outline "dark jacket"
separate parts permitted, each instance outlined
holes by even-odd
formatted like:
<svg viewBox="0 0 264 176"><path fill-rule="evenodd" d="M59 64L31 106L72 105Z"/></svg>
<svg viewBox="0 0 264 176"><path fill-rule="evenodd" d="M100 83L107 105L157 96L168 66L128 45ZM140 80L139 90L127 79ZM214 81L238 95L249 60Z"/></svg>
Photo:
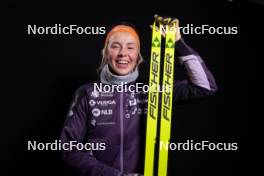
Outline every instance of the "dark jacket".
<svg viewBox="0 0 264 176"><path fill-rule="evenodd" d="M61 133L61 139L62 143L68 143L71 141L76 141L84 144L86 143L93 144L93 150L78 150L74 147L73 150L63 151L63 155L64 159L71 167L75 169L83 175L99 176L115 176L124 173L143 173L144 159L147 105L147 93L141 92L117 92L117 89L113 93L99 92L94 90L94 83L90 83L79 88L74 96L66 121ZM174 86L173 99L175 103L183 101L201 98L211 95L217 90L216 84L212 75L206 67L200 56L189 47L182 40L176 43L176 53L180 60L184 65L188 73L188 79L181 81L175 81ZM128 85L136 84L135 82Z"/></svg>

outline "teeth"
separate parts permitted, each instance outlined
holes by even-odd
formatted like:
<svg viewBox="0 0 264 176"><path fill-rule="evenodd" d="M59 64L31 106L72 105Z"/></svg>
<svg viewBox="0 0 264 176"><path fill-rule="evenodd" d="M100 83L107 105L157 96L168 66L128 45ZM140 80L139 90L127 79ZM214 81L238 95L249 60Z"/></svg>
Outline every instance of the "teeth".
<svg viewBox="0 0 264 176"><path fill-rule="evenodd" d="M128 61L122 60L118 60L117 63L120 64L128 64Z"/></svg>

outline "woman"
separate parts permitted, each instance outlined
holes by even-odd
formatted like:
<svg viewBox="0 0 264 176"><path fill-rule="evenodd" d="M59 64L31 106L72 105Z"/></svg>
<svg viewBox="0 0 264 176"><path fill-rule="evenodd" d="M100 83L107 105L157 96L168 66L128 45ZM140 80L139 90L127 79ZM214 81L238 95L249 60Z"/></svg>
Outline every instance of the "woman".
<svg viewBox="0 0 264 176"><path fill-rule="evenodd" d="M88 150L78 150L77 146L70 150L63 151L64 160L73 168L83 175L89 175L93 176L98 175L106 176L129 175L139 175L143 173L144 163L144 147L146 123L147 101L147 93L139 92L120 92L116 90L113 92L100 92L96 90L94 84L90 83L79 88L75 95L66 121L61 134L61 140L63 144L75 141L82 143L88 143L90 147ZM137 82L139 74L138 67L143 60L140 53L140 42L139 37L136 31L132 26L126 25L117 25L110 30L107 35L103 52L103 57L100 69L100 79L96 84L109 85L119 85L125 83L128 85L133 85ZM173 97L174 103L205 97L214 93L217 88L213 76L206 67L201 57L184 42L180 35L177 35L175 48L177 57L186 69L189 77L183 81L175 81ZM178 27L177 19L176 23Z"/></svg>

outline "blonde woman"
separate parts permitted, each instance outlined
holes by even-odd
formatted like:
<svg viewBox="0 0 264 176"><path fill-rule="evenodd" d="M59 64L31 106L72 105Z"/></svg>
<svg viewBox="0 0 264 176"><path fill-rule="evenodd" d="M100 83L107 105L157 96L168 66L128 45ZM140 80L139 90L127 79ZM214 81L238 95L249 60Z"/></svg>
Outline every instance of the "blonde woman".
<svg viewBox="0 0 264 176"><path fill-rule="evenodd" d="M94 83L89 83L79 88L74 96L67 119L61 133L61 140L63 144L75 144L71 149L63 151L64 160L74 169L82 175L98 176L141 175L144 173L144 159L147 104L147 93L143 92L118 91L115 89L111 92L100 92L94 89ZM108 85L136 85L139 74L138 67L143 60L139 50L141 45L139 36L134 27L126 24L121 24L113 27L108 33L106 37L102 60L100 67L100 74L99 81L95 84ZM175 81L173 97L174 103L206 97L211 95L216 92L217 88L214 78L199 55L184 42L180 35L177 36L175 48L177 57L185 68L188 76L184 81ZM81 148L82 143L87 148Z"/></svg>

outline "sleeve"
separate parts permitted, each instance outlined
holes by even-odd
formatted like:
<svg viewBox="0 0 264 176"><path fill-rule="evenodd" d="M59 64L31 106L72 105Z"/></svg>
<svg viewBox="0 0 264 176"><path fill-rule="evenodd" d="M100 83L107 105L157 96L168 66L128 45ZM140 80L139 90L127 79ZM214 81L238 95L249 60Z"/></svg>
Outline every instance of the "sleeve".
<svg viewBox="0 0 264 176"><path fill-rule="evenodd" d="M176 54L181 64L183 64L187 72L188 77L184 80L179 81L175 81L174 88L174 102L187 101L203 98L214 94L217 90L217 86L214 78L212 74L206 66L202 58L191 48L185 43L183 39L180 39L176 44L175 46Z"/></svg>
<svg viewBox="0 0 264 176"><path fill-rule="evenodd" d="M78 143L84 143L86 134L88 129L87 128L87 118L89 112L85 88L81 87L75 94L70 108L63 128L61 132L61 141L62 145L67 144L68 147L72 140ZM83 151L77 150L77 148L73 146L71 150L63 150L62 155L65 162L75 171L79 173L83 176L116 176L121 175L120 171L105 164L97 160L95 156L93 156L92 151L86 151L88 150Z"/></svg>

